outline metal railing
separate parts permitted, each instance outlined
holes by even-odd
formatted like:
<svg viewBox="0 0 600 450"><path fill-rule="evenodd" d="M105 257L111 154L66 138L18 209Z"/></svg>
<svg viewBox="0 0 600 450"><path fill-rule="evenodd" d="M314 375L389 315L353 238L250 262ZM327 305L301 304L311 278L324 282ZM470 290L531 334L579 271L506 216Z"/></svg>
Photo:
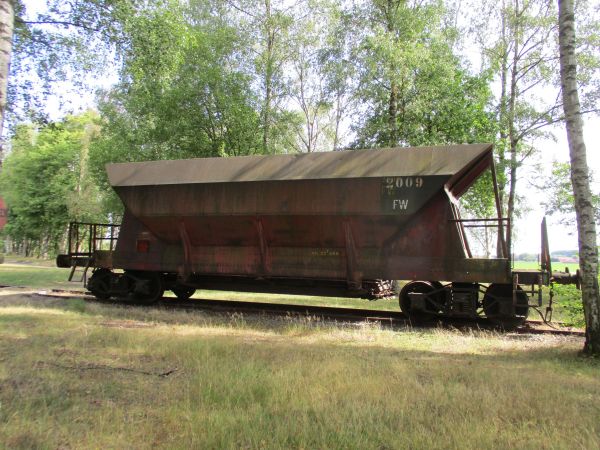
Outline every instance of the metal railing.
<svg viewBox="0 0 600 450"><path fill-rule="evenodd" d="M72 258L87 258L92 257L95 251L101 250L114 251L119 233L120 225L114 224L97 223L75 222L69 223L68 242L68 255Z"/></svg>
<svg viewBox="0 0 600 450"><path fill-rule="evenodd" d="M458 224L462 240L468 255L471 259L472 254L466 235L465 228L490 228L495 229L498 234L500 253L501 253L500 257L510 259L510 246L511 224L509 218L494 218L466 219L459 218L457 219L450 219L449 221Z"/></svg>

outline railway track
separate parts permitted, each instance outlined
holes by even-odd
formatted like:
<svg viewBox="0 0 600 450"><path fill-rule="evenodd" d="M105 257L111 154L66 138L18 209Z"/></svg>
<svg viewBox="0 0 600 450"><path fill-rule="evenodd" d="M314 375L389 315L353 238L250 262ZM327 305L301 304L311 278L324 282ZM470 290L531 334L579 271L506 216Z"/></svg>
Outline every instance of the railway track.
<svg viewBox="0 0 600 450"><path fill-rule="evenodd" d="M408 317L401 312L350 308L252 302L204 299L181 300L170 297L163 297L155 306L168 309L202 310L220 313L232 313L236 312L255 315L262 314L283 317L293 316L298 317L316 317L334 322L363 322L378 323L385 327L399 328L413 325ZM584 336L584 330L561 327L557 323L549 326L540 320L528 320L524 324L510 332L521 334L547 334L569 336ZM442 322L434 320L426 323L419 323L418 327L436 327L443 326L464 329L485 329L489 330L498 329L489 320L482 318L474 321L470 319L452 319ZM104 304L115 304L110 301L102 301L87 293L80 291L74 291L53 289L46 291L39 291L38 295L50 297L75 297ZM133 306L144 307L134 303L123 302L122 304Z"/></svg>

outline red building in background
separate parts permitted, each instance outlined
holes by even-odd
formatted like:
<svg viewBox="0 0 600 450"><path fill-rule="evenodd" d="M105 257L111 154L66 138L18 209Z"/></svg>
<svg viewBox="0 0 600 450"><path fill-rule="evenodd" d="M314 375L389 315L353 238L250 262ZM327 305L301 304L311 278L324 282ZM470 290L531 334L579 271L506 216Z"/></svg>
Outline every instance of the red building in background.
<svg viewBox="0 0 600 450"><path fill-rule="evenodd" d="M5 203L4 204L4 200L0 197L0 230L2 230L6 224L7 220L8 212L8 210Z"/></svg>

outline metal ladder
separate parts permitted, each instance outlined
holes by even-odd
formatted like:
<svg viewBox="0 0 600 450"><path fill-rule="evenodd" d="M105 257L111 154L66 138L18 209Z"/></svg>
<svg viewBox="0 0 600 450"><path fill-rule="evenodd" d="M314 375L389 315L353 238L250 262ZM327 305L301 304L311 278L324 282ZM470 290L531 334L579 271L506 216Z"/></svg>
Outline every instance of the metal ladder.
<svg viewBox="0 0 600 450"><path fill-rule="evenodd" d="M68 280L70 282L75 282L79 283L83 282L84 288L87 284L87 272L90 266L93 258L89 256L84 258L80 257L73 258L74 262L71 269ZM86 261L85 265L80 265L76 263L80 259L85 259ZM79 275L79 279L74 279L75 275ZM83 269L76 270L81 267Z"/></svg>

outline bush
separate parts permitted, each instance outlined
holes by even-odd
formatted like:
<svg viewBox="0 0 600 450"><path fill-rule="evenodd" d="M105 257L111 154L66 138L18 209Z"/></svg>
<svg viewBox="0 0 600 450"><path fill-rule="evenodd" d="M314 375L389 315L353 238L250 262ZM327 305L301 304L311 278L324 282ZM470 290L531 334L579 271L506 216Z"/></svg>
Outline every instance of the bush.
<svg viewBox="0 0 600 450"><path fill-rule="evenodd" d="M572 285L554 285L555 297L555 301L561 314L563 320L566 325L578 327L583 327L585 323L581 293L582 292Z"/></svg>

